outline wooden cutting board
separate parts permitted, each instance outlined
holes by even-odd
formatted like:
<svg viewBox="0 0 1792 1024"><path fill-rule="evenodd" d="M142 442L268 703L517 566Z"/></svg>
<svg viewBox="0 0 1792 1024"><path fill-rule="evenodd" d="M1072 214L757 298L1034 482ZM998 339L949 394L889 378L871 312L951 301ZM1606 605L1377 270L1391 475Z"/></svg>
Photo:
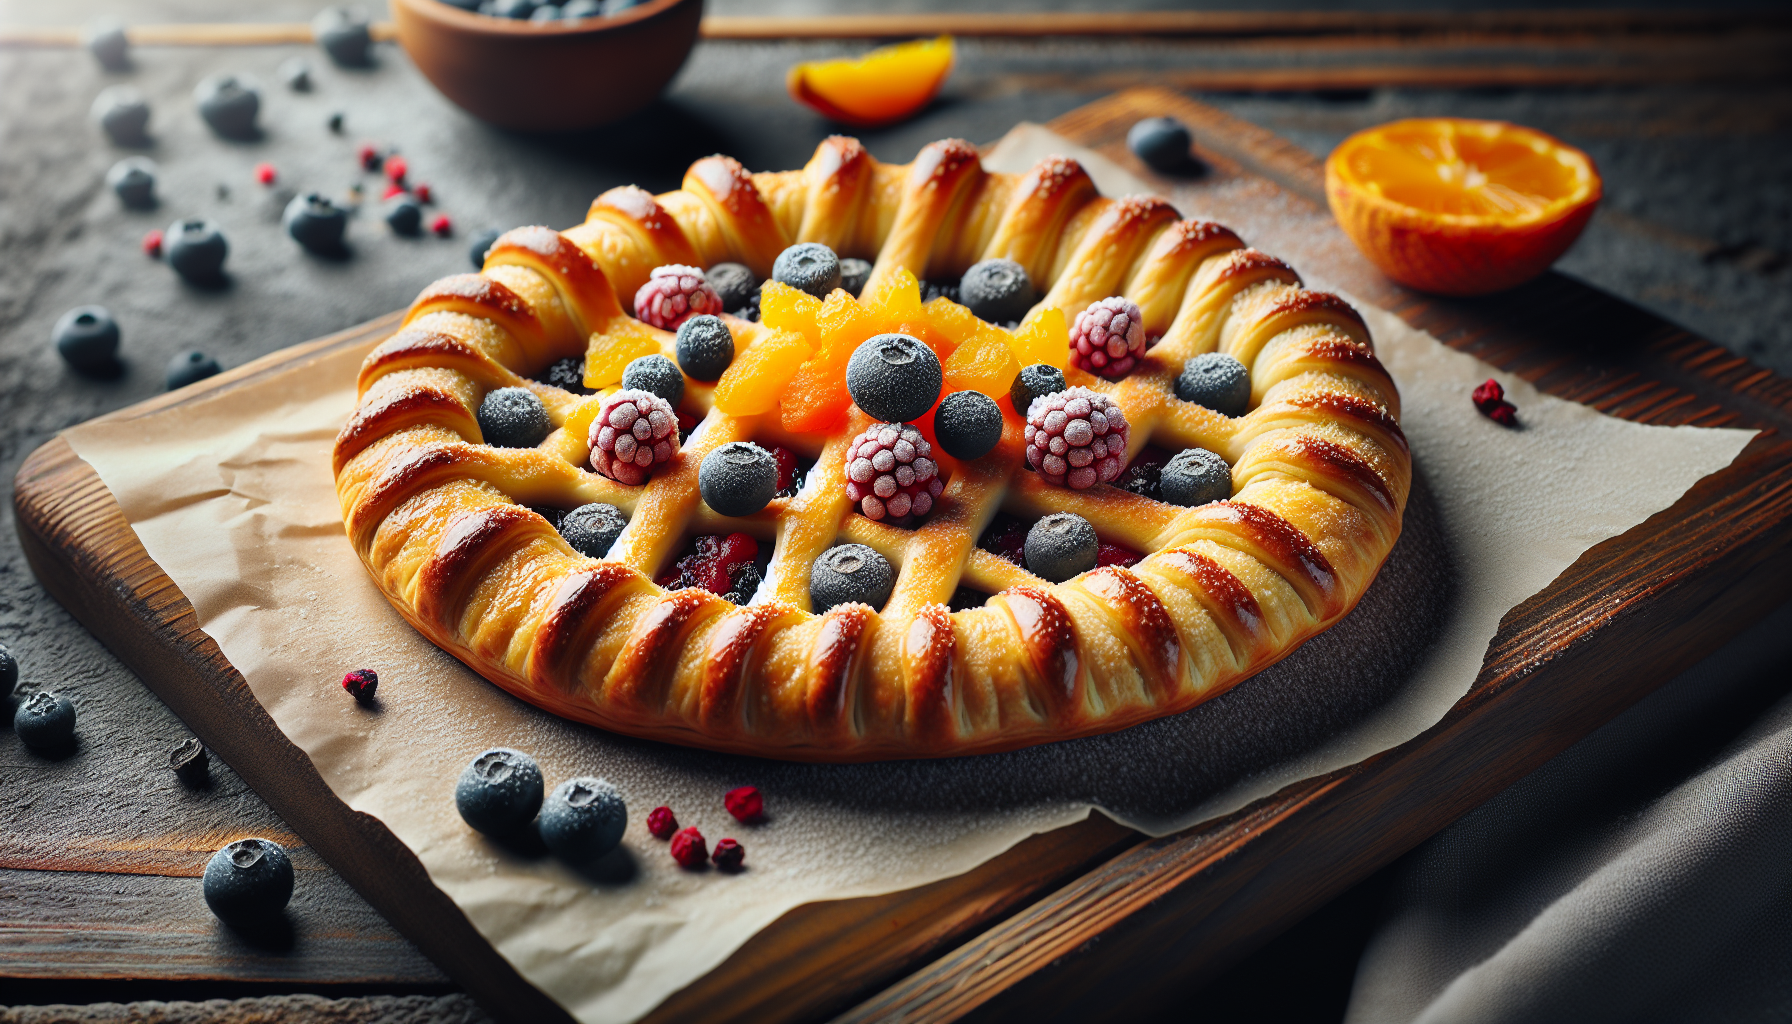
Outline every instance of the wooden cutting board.
<svg viewBox="0 0 1792 1024"><path fill-rule="evenodd" d="M1636 422L1763 428L1737 461L1643 524L1588 551L1553 584L1506 615L1473 688L1440 724L1405 745L1331 774L1291 786L1232 815L1163 839L1148 840L1101 817L1030 840L968 874L903 893L803 907L789 913L706 977L666 1001L650 1020L950 1020L978 1009L980 1018L1134 1018L1223 968L1571 744L1792 597L1792 382L1605 294L1554 273L1505 296L1455 301L1419 297L1383 279L1347 247L1324 207L1320 163L1278 136L1171 92L1145 89L1120 93L1056 119L1049 127L1117 160L1189 207L1249 230L1265 209L1277 210L1268 248L1308 274L1388 308L1450 345L1524 377L1545 391ZM59 438L38 449L19 470L15 492L20 539L42 584L115 651L329 863L449 975L503 1020L545 1021L565 1016L503 961L429 880L415 857L378 822L345 807L255 701L173 584L150 559L94 471ZM1167 114L1191 125L1208 172L1192 181L1157 178L1126 152L1123 134L1138 118ZM390 333L397 315L283 351L189 389L111 414L124 420L292 369L316 353Z"/></svg>

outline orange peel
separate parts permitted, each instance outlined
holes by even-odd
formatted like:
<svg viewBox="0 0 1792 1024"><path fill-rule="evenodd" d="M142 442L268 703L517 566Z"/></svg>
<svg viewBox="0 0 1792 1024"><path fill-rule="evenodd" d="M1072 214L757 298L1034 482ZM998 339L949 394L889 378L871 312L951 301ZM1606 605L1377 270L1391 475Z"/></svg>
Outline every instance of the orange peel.
<svg viewBox="0 0 1792 1024"><path fill-rule="evenodd" d="M838 123L861 127L879 127L906 119L925 107L938 93L954 64L954 45L951 36L917 40L875 49L859 58L800 63L789 69L786 86L793 98Z"/></svg>

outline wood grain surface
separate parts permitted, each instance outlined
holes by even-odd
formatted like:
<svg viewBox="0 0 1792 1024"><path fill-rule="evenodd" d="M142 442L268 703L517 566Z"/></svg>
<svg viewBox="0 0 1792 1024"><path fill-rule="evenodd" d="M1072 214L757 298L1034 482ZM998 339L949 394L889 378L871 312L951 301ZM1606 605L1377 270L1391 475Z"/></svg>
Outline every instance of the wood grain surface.
<svg viewBox="0 0 1792 1024"><path fill-rule="evenodd" d="M1645 524L1588 552L1553 585L1506 616L1472 692L1436 727L1402 747L1320 779L1299 783L1230 817L1150 842L1101 818L1031 840L969 874L912 891L796 909L654 1013L653 1020L801 1021L845 1011L850 1020L1139 1016L1177 987L1211 975L1559 751L1734 635L1792 592L1788 521L1792 519L1792 383L1605 295L1554 274L1500 298L1466 302L1426 299L1398 289L1353 257L1321 204L1317 161L1278 137L1170 92L1140 89L1077 110L1050 125L1151 177L1124 152L1123 133L1138 117L1171 113L1193 126L1208 173L1195 180L1156 180L1187 211L1231 221L1318 282L1382 304L1455 347L1525 376L1546 391L1640 422L1766 427L1739 460ZM126 662L323 857L453 978L503 1020L564 1019L494 954L385 827L337 802L298 749L282 736L196 622L191 607L148 557L93 471L58 439L32 455L14 489L21 539L39 579ZM363 343L393 329L393 317L265 358L190 389L112 414L127 419L299 364L326 348Z"/></svg>

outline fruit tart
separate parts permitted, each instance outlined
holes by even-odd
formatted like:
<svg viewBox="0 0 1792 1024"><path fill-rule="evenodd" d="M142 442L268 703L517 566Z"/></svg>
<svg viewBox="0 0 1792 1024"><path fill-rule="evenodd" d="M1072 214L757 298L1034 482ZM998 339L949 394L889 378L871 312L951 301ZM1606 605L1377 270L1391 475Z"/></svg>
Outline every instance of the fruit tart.
<svg viewBox="0 0 1792 1024"><path fill-rule="evenodd" d="M334 444L334 469L348 537L385 596L425 636L513 695L557 714L617 732L721 751L835 763L992 752L1120 729L1195 706L1275 662L1351 610L1399 536L1411 471L1396 391L1357 312L1218 224L1186 219L1160 197L1103 198L1076 161L1053 156L1023 174L989 173L966 142L933 142L907 166L879 163L854 138L831 137L801 171L753 174L723 155L696 161L675 192L611 189L575 228L516 228L489 247L482 271L432 283L359 371L359 404Z"/></svg>

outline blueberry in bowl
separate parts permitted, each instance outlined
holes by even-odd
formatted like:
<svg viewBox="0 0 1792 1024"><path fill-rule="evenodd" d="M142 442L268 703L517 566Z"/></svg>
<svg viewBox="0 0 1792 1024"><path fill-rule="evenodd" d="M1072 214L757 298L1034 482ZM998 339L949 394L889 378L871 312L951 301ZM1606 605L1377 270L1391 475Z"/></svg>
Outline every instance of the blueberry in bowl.
<svg viewBox="0 0 1792 1024"><path fill-rule="evenodd" d="M288 234L309 252L322 255L333 255L341 252L347 224L347 212L321 193L311 192L295 196L288 204L283 214L282 223Z"/></svg>
<svg viewBox="0 0 1792 1024"><path fill-rule="evenodd" d="M130 86L111 86L100 92L91 107L91 116L115 145L124 146L139 146L148 142L147 130L151 112L149 105L142 93Z"/></svg>
<svg viewBox="0 0 1792 1024"><path fill-rule="evenodd" d="M220 227L213 221L203 218L190 218L176 222L164 232L163 243L166 261L182 278L192 283L204 285L216 283L222 279L224 263L229 251L228 243Z"/></svg>

